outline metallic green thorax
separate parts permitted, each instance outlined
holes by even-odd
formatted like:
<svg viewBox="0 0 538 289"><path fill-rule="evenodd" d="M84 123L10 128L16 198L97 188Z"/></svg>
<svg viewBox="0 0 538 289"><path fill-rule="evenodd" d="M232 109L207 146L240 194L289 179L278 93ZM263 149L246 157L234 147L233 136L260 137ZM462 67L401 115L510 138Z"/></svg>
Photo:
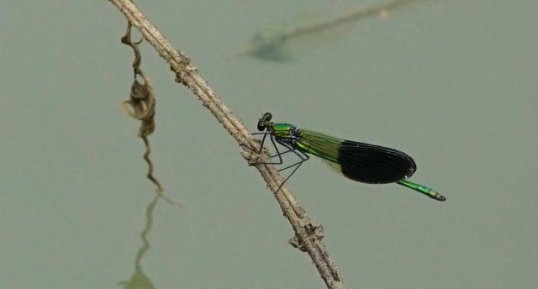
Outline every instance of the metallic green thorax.
<svg viewBox="0 0 538 289"><path fill-rule="evenodd" d="M293 139L293 131L295 128L292 124L286 123L275 123L272 127L272 132L274 136L278 139Z"/></svg>

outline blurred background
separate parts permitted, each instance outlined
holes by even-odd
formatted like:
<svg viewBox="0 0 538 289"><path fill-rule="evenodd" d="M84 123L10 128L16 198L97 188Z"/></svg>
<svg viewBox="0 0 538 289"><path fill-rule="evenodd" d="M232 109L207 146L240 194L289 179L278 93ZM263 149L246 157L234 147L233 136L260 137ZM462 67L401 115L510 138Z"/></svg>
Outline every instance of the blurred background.
<svg viewBox="0 0 538 289"><path fill-rule="evenodd" d="M315 159L306 163L288 183L309 216L324 225L327 249L340 269L348 288L535 288L538 284L538 224L536 175L538 171L537 79L538 71L538 2L531 0L509 1L422 0L304 36L245 54L260 39L275 39L299 27L334 18L355 8L384 4L388 0L230 1L135 1L142 11L175 46L185 52L228 107L254 131L261 113L271 111L274 119L344 138L394 147L412 155L419 166L412 180L427 184L447 196L447 202L440 203L397 185L368 185L346 180ZM326 288L308 256L287 245L293 231L256 170L248 167L239 153L240 149L191 92L175 82L167 64L147 44L142 46L142 67L153 82L157 103L157 130L151 137L155 174L177 206L155 199L154 187L145 177L144 146L137 136L139 123L128 117L120 104L130 96L132 51L120 43L127 22L109 1L55 1L0 1L0 192L0 288Z"/></svg>

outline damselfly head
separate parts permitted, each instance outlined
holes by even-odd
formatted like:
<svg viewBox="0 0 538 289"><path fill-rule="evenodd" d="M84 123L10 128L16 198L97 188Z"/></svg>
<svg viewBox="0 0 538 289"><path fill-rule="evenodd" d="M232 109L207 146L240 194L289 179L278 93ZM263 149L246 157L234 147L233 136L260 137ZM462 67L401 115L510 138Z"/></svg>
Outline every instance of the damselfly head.
<svg viewBox="0 0 538 289"><path fill-rule="evenodd" d="M270 127L270 121L272 118L272 114L269 112L267 112L263 114L263 115L259 120L257 125L257 129L260 131L264 131L266 128Z"/></svg>

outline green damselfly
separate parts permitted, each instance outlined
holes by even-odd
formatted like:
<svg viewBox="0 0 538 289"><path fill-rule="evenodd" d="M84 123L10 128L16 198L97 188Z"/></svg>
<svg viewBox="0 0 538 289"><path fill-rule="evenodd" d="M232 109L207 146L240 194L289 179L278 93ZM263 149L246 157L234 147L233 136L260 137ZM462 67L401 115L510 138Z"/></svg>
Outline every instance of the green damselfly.
<svg viewBox="0 0 538 289"><path fill-rule="evenodd" d="M378 184L395 183L419 192L438 201L445 201L446 197L434 190L424 185L407 180L416 170L416 165L413 159L406 153L390 148L364 143L341 139L307 129L300 129L289 123L277 123L271 122L272 114L267 111L259 120L257 125L258 133L253 133L263 135L259 153L263 150L263 145L268 136L276 151L272 158L277 157L279 160L268 164L283 164L282 154L294 153L300 160L293 164L280 169L278 171L294 168L289 175L280 186L284 184L297 170L302 164L310 158L309 154L317 156L326 162L338 172L351 180L371 184ZM279 152L277 143L286 148L287 150Z"/></svg>

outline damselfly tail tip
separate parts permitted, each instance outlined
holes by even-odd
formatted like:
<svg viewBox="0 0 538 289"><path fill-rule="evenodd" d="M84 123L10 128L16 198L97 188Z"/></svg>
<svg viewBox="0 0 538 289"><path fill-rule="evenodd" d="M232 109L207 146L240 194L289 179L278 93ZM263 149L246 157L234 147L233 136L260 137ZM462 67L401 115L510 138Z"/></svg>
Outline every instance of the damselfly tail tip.
<svg viewBox="0 0 538 289"><path fill-rule="evenodd" d="M427 190L425 191L420 190L418 191L434 199L439 201L444 202L446 201L446 197L438 192L430 188L423 186L423 188L427 188Z"/></svg>
<svg viewBox="0 0 538 289"><path fill-rule="evenodd" d="M443 202L447 200L445 196L438 193L437 194L434 198L435 199L439 201Z"/></svg>
<svg viewBox="0 0 538 289"><path fill-rule="evenodd" d="M438 192L432 189L427 188L429 189L429 191L423 192L421 193L423 193L430 197L434 199L442 202L446 201L446 197Z"/></svg>
<svg viewBox="0 0 538 289"><path fill-rule="evenodd" d="M403 179L396 182L401 185L421 193L429 197L442 202L446 201L446 197L433 189L421 184L416 183L405 179Z"/></svg>
<svg viewBox="0 0 538 289"><path fill-rule="evenodd" d="M439 201L444 202L446 201L446 197L438 193L437 194L434 198L433 196L433 198Z"/></svg>

